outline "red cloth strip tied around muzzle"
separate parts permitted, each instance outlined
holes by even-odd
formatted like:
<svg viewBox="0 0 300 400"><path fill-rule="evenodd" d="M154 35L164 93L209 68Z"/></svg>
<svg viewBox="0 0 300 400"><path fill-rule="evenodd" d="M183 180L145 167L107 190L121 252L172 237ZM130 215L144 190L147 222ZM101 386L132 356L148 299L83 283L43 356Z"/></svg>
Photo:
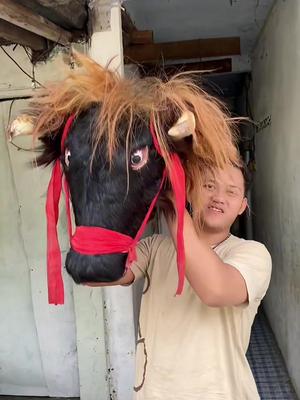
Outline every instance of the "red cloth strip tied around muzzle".
<svg viewBox="0 0 300 400"><path fill-rule="evenodd" d="M131 263L136 261L136 245L141 238L157 201L168 174L175 196L178 222L177 235L177 259L179 280L176 294L181 294L183 289L184 280L185 260L183 234L183 226L185 203L186 198L185 193L185 174L179 158L177 154L173 153L168 171L164 171L158 192L152 201L145 217L134 239L127 235L111 230L99 227L87 226L78 226L72 236L72 230L70 210L70 195L67 181L63 177L63 172L60 160L57 159L52 170L52 174L48 188L46 205L47 227L47 265L48 299L49 304L64 304L64 288L62 276L62 266L61 255L57 231L57 225L59 214L59 204L62 188L64 188L66 204L66 208L69 236L72 249L80 254L89 255L96 255L122 253L128 253L126 264L126 269L130 268ZM61 142L61 152L63 155L64 149L64 144L75 117L70 115L65 125ZM157 140L153 125L151 122L150 129L157 152L162 155L159 144Z"/></svg>

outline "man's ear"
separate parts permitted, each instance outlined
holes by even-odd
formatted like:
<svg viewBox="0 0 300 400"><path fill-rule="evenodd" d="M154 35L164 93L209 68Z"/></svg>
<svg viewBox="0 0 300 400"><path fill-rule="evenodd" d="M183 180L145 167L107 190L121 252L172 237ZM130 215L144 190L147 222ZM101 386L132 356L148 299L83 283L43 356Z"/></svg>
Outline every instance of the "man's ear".
<svg viewBox="0 0 300 400"><path fill-rule="evenodd" d="M244 197L239 211L238 215L242 215L247 207L248 207L248 201L246 197Z"/></svg>

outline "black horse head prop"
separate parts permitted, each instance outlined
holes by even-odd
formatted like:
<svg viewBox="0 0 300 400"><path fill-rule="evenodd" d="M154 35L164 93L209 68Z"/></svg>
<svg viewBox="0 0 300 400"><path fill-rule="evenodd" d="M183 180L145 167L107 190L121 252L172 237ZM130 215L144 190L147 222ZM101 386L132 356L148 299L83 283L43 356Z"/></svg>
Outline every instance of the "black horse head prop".
<svg viewBox="0 0 300 400"><path fill-rule="evenodd" d="M186 177L186 187L181 188L193 205L193 218L199 220L201 209L201 181L204 167L221 167L230 162L237 162L238 156L234 142L233 123L217 101L209 96L184 75L175 77L164 83L157 78L135 79L122 79L116 74L100 66L85 56L76 55L80 68L71 74L62 82L50 85L36 97L30 110L34 136L43 142L43 152L38 161L38 165L47 165L55 161L52 179L59 179L64 172L69 189L76 227L75 233L71 235L71 247L66 259L66 268L76 283L95 282L109 282L119 279L124 273L128 256L132 249L130 239L138 238L139 230L160 191L165 169L169 178L173 175L173 185L176 180L175 160L181 160ZM111 249L120 242L128 240L128 251L123 251L117 246L116 251L95 253L93 242L99 232L104 236L106 248ZM57 304L63 303L63 297L49 299ZM118 233L111 243L106 233ZM57 194L50 193L54 202L58 205ZM53 282L51 268L48 272L48 281ZM56 214L56 204L50 213ZM95 227L95 237L89 235ZM59 216L53 215L52 222ZM91 229L81 231L82 227Z"/></svg>

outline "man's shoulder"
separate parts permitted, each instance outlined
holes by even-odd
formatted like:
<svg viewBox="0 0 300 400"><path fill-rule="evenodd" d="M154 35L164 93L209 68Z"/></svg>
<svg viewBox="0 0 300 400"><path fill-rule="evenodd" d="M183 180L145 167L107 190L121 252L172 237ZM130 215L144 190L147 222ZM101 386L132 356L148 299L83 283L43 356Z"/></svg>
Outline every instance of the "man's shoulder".
<svg viewBox="0 0 300 400"><path fill-rule="evenodd" d="M227 253L236 252L240 253L244 253L250 256L258 256L262 257L266 259L271 259L271 255L265 245L259 241L240 238L234 235L231 235L224 245L223 250Z"/></svg>
<svg viewBox="0 0 300 400"><path fill-rule="evenodd" d="M139 242L138 247L142 247L145 246L152 251L154 251L160 249L165 249L171 247L169 246L174 246L173 242L170 236L168 236L160 234L154 234L144 238Z"/></svg>
<svg viewBox="0 0 300 400"><path fill-rule="evenodd" d="M265 249L267 250L265 245L262 243L258 241L251 239L246 239L238 237L232 234L231 233L229 240L229 245L233 247L238 246L247 248L248 247Z"/></svg>

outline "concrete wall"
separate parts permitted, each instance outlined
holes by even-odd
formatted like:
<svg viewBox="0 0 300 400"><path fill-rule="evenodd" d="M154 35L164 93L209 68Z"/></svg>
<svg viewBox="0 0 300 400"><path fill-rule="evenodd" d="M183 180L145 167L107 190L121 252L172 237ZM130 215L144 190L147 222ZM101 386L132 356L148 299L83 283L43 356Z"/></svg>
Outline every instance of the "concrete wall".
<svg viewBox="0 0 300 400"><path fill-rule="evenodd" d="M104 400L108 398L106 377L107 373L102 300L99 291L74 285L70 277L64 272L65 296L65 306L48 306L47 295L46 268L46 232L45 203L47 187L50 176L50 168L33 168L34 152L20 151L7 142L5 131L9 121L26 109L28 103L15 98L32 94L32 82L5 54L0 52L0 116L0 171L0 291L4 300L0 306L0 319L3 323L0 329L0 394L37 396L74 397L91 400L98 399ZM42 83L63 78L70 67L66 55L59 51L45 63L39 64L35 69L36 79ZM32 73L32 67L23 48L10 46L4 48L25 71ZM64 257L69 247L63 201L59 226L61 251ZM33 145L30 137L18 137L13 140L19 146L30 149ZM85 51L82 47L77 50Z"/></svg>
<svg viewBox="0 0 300 400"><path fill-rule="evenodd" d="M29 94L33 84L4 53L0 53L0 99L11 98L11 100L1 102L0 141L0 165L1 169L0 180L0 289L1 295L0 318L2 322L0 332L0 393L16 395L61 396L79 396L78 364L77 359L75 320L71 280L65 275L66 302L63 307L48 306L47 294L45 251L45 197L51 169L32 169L35 152L19 151L6 140L6 129L9 117L13 118L27 106L26 101L14 100L13 97ZM64 63L60 54L48 63L37 67L36 78L42 82L55 78L56 71L63 71ZM28 72L33 72L27 56L21 46L15 49L11 46L5 48L14 59ZM60 223L61 248L64 256L68 247L65 225ZM30 149L33 145L30 137L15 139L19 146Z"/></svg>
<svg viewBox="0 0 300 400"><path fill-rule="evenodd" d="M256 47L253 58L253 104L254 120L261 122L256 137L257 170L255 182L254 204L255 234L257 239L264 241L272 254L273 262L273 274L270 288L265 303L266 310L288 368L289 373L297 392L300 396L300 251L300 103L300 2L295 0L286 1L278 0L275 5L267 21ZM271 124L268 122L271 115Z"/></svg>
<svg viewBox="0 0 300 400"><path fill-rule="evenodd" d="M8 118L13 119L27 107L27 101L14 100L20 96L32 94L32 82L5 54L0 52L0 116L0 171L0 291L4 300L0 305L0 319L3 323L0 329L0 394L9 395L65 396L91 400L97 399L104 400L108 399L106 352L102 298L99 290L74 285L69 276L64 274L66 301L64 306L49 306L47 300L46 265L46 221L44 209L48 182L50 177L50 168L40 169L32 168L31 162L34 158L35 153L19 151L7 142L5 130L8 124ZM58 51L50 60L37 66L35 70L36 79L42 83L63 78L69 68L67 55ZM4 47L25 71L32 73L32 67L24 50L19 46L15 50L11 47ZM59 226L62 254L65 255L69 247L63 201ZM30 137L14 138L15 143L21 147L32 148L32 142ZM85 51L82 47L77 50Z"/></svg>

